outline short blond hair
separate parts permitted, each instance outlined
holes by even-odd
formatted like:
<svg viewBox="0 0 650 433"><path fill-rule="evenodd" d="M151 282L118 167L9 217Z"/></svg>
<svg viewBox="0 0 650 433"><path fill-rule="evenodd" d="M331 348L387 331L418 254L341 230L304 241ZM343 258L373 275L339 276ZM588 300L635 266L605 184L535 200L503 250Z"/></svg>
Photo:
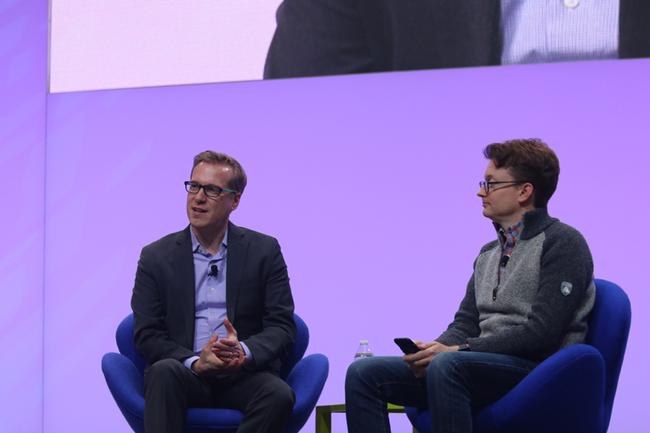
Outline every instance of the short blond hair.
<svg viewBox="0 0 650 433"><path fill-rule="evenodd" d="M203 162L210 164L224 164L229 165L232 169L232 174L229 183L228 188L233 190L239 193L243 193L247 183L247 176L241 164L234 158L224 153L219 153L209 150L197 154L194 158L191 174L192 176L194 168L200 163Z"/></svg>

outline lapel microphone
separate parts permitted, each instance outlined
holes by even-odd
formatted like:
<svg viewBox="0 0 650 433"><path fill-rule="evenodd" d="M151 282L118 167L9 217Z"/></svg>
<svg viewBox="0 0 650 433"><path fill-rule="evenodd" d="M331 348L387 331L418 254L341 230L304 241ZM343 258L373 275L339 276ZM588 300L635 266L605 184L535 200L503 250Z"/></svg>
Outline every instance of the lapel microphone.
<svg viewBox="0 0 650 433"><path fill-rule="evenodd" d="M212 276L216 278L218 274L218 268L216 264L211 264L210 271L208 274L208 276Z"/></svg>
<svg viewBox="0 0 650 433"><path fill-rule="evenodd" d="M503 266L505 268L509 260L510 256L508 255L504 255L501 260L501 266ZM215 267L217 266L212 265Z"/></svg>

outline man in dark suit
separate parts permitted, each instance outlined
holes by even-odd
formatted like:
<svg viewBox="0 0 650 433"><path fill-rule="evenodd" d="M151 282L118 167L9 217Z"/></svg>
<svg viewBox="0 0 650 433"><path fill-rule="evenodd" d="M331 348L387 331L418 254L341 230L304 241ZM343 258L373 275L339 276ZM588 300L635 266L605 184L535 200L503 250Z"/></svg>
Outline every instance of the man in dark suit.
<svg viewBox="0 0 650 433"><path fill-rule="evenodd" d="M229 223L229 215L238 207L246 182L245 172L236 159L207 150L195 157L190 181L186 182L189 225L185 230L171 234L143 248L138 265L132 299L134 318L134 343L138 352L148 363L144 382L145 404L145 428L147 432L182 432L185 410L189 407L215 407L235 409L245 413L238 432L281 432L292 413L295 397L290 387L278 377L279 358L287 354L295 341L296 329L293 317L294 306L286 266L278 242L273 238Z"/></svg>
<svg viewBox="0 0 650 433"><path fill-rule="evenodd" d="M264 78L284 78L374 72L397 71L496 65L501 64L504 41L500 30L503 0L284 0L277 12L277 28L267 55ZM618 32L612 32L614 47L618 46L615 58L629 58L650 57L650 3L645 0L620 0L618 11ZM602 59L599 49L594 54L571 53L560 61ZM601 23L593 23L585 18L583 23L594 34L602 32ZM520 23L514 15L512 21L521 26L531 26L528 22ZM574 10L579 13L588 2L584 2Z"/></svg>

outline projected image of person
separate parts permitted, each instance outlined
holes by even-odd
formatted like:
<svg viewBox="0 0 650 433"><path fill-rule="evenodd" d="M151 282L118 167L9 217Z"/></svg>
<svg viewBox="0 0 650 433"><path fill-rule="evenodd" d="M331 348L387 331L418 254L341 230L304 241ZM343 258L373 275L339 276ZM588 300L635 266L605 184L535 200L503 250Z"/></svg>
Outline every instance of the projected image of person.
<svg viewBox="0 0 650 433"><path fill-rule="evenodd" d="M399 357L374 357L355 362L348 368L345 386L348 430L352 433L390 431L386 402L411 407L429 408L434 432L472 432L471 407L488 405L502 398L542 361L564 347L585 342L589 317L595 298L592 257L586 241L577 230L548 215L547 204L556 189L560 170L557 155L543 141L518 139L488 145L483 151L488 163L477 194L481 201L484 216L491 220L498 238L484 245L474 263L474 271L454 320L442 334L430 342L414 341L419 351ZM413 333L426 334L433 330L419 329ZM453 230L453 217L449 222Z"/></svg>
<svg viewBox="0 0 650 433"><path fill-rule="evenodd" d="M148 363L144 380L145 407L144 418L146 432L182 432L185 409L189 407L215 407L239 410L245 414L238 432L280 432L292 414L295 398L293 391L278 375L280 358L288 353L296 338L296 327L293 317L294 306L286 266L278 243L274 238L232 224L229 220L231 213L238 208L247 180L244 170L233 157L208 150L195 156L190 181L186 182L188 227L179 232L173 233L143 248L138 264L132 298L134 317L134 343L138 352Z"/></svg>
<svg viewBox="0 0 650 433"><path fill-rule="evenodd" d="M650 2L643 0L559 0L542 2L535 0L469 0L457 1L423 0L284 0L277 12L277 28L267 55L264 78L280 78L376 72L571 61L650 57Z"/></svg>

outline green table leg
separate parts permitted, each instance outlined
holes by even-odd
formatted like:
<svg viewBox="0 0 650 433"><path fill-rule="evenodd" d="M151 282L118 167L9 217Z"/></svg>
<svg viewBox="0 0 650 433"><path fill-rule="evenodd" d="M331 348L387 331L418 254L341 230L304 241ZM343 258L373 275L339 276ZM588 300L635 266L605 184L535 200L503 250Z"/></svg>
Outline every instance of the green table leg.
<svg viewBox="0 0 650 433"><path fill-rule="evenodd" d="M335 404L337 405L332 405L316 406L316 433L331 433L331 413L345 413L345 404Z"/></svg>
<svg viewBox="0 0 650 433"><path fill-rule="evenodd" d="M334 405L325 405L316 407L316 428L315 433L331 433L331 413L345 413L345 404L336 404ZM388 404L387 408L389 413L405 413L404 407ZM413 433L418 433L414 427L413 429Z"/></svg>

